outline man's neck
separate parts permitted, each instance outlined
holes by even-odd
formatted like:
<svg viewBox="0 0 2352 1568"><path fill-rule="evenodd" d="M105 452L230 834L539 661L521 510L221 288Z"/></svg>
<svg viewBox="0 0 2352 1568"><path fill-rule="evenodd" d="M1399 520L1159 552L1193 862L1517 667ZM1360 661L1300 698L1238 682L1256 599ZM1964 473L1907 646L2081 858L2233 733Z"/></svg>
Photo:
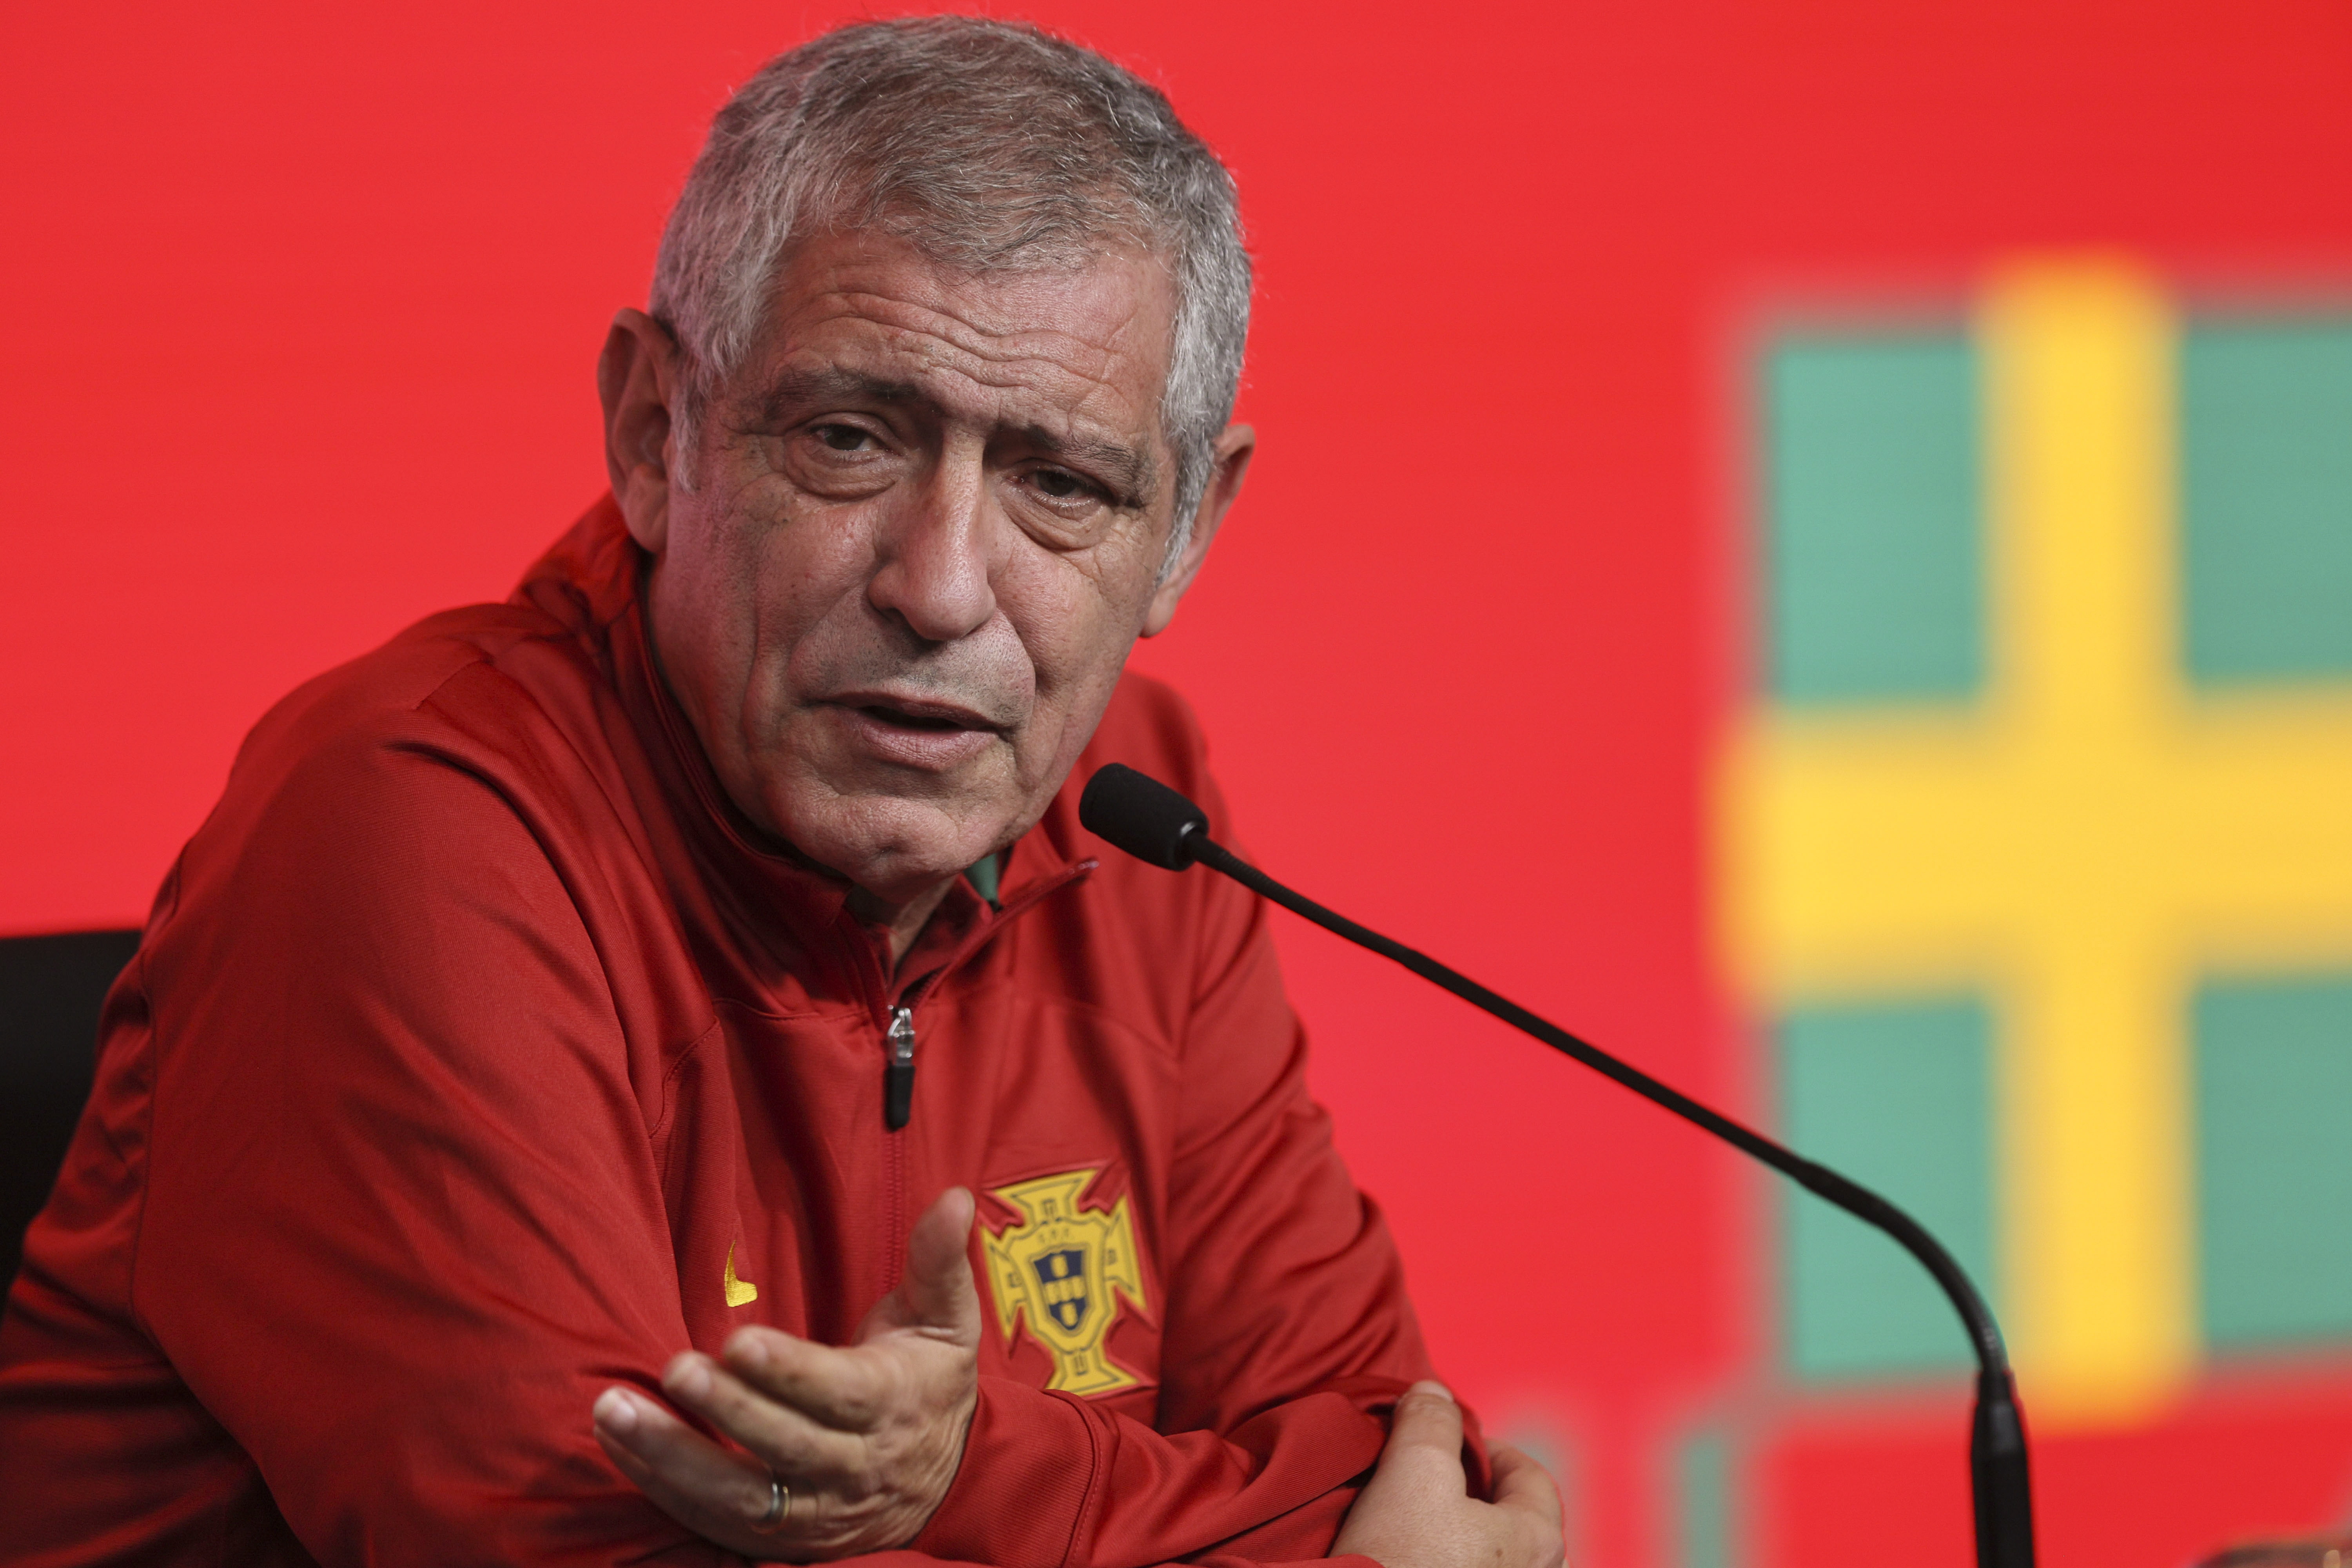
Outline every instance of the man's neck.
<svg viewBox="0 0 2352 1568"><path fill-rule="evenodd" d="M856 919L882 931L887 942L889 967L893 974L953 885L953 877L942 880L908 902L894 907L863 888L853 886L847 899L847 909Z"/></svg>

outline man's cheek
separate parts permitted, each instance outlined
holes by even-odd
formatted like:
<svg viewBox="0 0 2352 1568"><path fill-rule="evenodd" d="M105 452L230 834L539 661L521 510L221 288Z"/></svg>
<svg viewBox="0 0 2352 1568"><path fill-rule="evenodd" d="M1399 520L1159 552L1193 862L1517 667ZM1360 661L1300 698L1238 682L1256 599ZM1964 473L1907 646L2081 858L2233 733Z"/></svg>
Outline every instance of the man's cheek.
<svg viewBox="0 0 2352 1568"><path fill-rule="evenodd" d="M1025 794L1048 796L1060 787L1090 738L1117 684L1118 666L1113 663L1088 671L1089 679L1055 687L1050 700L1041 692L1038 715L1024 730L1021 752L1021 784Z"/></svg>

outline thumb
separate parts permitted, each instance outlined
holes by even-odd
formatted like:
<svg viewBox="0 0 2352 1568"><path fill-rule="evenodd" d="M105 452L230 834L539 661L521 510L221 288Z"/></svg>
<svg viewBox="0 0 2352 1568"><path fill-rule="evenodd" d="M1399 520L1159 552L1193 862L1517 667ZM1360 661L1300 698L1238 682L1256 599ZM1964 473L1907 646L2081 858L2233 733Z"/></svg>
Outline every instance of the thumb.
<svg viewBox="0 0 2352 1568"><path fill-rule="evenodd" d="M1444 1464L1466 1489L1466 1480L1462 1477L1460 1453L1464 1438L1464 1423L1461 1409L1444 1385L1430 1379L1416 1383L1400 1397L1395 1406L1388 1445L1381 1460L1384 1467L1393 1462Z"/></svg>
<svg viewBox="0 0 2352 1568"><path fill-rule="evenodd" d="M968 1242L977 1206L970 1190L956 1186L942 1194L917 1221L909 1237L908 1268L903 1290L910 1326L945 1334L959 1342L976 1346L981 1336L981 1310L968 1254Z"/></svg>

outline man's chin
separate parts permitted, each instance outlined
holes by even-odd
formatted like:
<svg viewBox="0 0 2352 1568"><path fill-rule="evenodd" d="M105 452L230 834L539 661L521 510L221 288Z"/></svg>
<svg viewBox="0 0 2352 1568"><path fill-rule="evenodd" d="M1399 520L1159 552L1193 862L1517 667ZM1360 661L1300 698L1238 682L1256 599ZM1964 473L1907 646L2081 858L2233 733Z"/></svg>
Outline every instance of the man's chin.
<svg viewBox="0 0 2352 1568"><path fill-rule="evenodd" d="M781 815L789 825L788 838L803 854L837 872L881 900L895 905L908 903L963 872L1012 834L1018 809L956 811L937 801L890 795L835 795L821 805Z"/></svg>

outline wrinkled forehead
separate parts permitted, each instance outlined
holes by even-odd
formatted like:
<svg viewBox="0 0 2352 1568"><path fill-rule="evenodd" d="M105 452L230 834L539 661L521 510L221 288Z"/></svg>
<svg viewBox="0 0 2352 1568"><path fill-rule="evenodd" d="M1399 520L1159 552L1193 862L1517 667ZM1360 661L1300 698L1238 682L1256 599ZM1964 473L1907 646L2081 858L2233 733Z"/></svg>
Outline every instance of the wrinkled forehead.
<svg viewBox="0 0 2352 1568"><path fill-rule="evenodd" d="M729 391L775 419L816 402L853 395L972 425L1032 426L1064 439L1108 437L1164 448L1160 417L1174 340L1175 288L1164 260L1150 252L1125 247L1064 260L978 271L940 262L893 236L870 232L821 236L792 248L776 268L764 328Z"/></svg>

